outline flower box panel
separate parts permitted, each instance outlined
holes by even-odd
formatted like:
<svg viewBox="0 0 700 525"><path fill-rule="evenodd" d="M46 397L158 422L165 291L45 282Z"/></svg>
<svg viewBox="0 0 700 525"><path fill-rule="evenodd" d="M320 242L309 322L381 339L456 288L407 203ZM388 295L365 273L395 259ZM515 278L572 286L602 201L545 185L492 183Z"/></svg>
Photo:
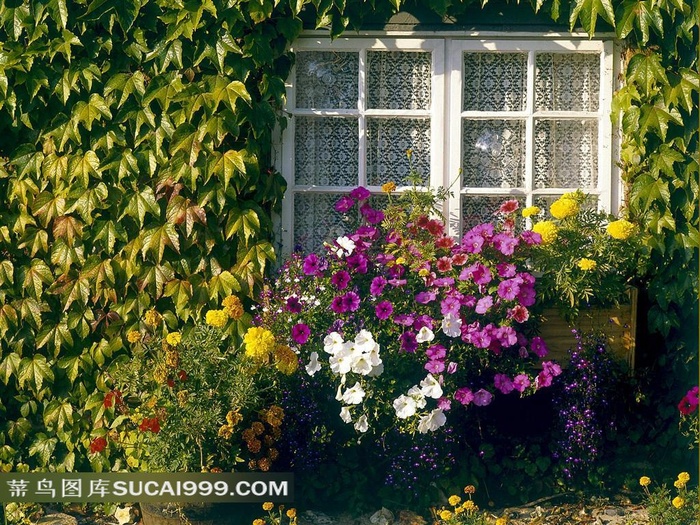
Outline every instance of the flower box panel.
<svg viewBox="0 0 700 525"><path fill-rule="evenodd" d="M637 313L637 289L631 289L629 302L613 308L599 308L593 307L580 313L578 319L571 323L567 322L556 309L545 309L543 313L545 320L542 325L540 334L549 348L548 358L555 360L565 367L569 363L569 350L577 345L577 340L572 330L576 329L580 332L600 332L604 334L608 350L618 358L629 366L630 370L634 369L635 353L635 340Z"/></svg>

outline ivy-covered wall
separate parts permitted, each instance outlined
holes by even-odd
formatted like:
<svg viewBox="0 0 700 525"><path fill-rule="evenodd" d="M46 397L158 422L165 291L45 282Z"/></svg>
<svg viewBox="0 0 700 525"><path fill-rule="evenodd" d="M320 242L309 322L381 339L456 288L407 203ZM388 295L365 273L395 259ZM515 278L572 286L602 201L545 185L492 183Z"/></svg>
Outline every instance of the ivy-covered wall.
<svg viewBox="0 0 700 525"><path fill-rule="evenodd" d="M145 311L156 306L171 326L192 318L230 293L255 298L267 267L274 260L272 214L279 206L285 184L270 162L273 133L283 120L284 81L294 61L287 49L309 20L336 36L368 23L381 24L401 9L423 8L441 19L468 20L480 3L418 0L413 5L391 0L7 0L0 8L0 342L0 468L17 468L18 463L61 470L110 468L105 459L88 459L87 450L94 417L102 408L105 386L103 366L125 348L124 334L140 322ZM629 213L643 224L653 261L645 272L651 301L650 324L682 363L692 351L693 332L682 329L697 324L698 212L698 4L689 0L577 0L569 5L556 0L535 0L530 8L572 28L580 26L592 34L604 24L628 42L624 88L615 96L624 134L621 163L629 189Z"/></svg>

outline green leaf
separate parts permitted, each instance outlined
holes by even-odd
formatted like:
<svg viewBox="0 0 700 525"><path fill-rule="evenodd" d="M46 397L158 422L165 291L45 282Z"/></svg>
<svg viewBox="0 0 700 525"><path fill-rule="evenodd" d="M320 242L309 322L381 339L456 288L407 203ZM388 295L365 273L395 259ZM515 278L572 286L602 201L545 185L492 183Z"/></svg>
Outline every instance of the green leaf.
<svg viewBox="0 0 700 525"><path fill-rule="evenodd" d="M163 289L166 283L174 278L174 272L170 267L158 265L149 265L143 267L137 283L139 291L148 290L152 297L159 298L163 295Z"/></svg>
<svg viewBox="0 0 700 525"><path fill-rule="evenodd" d="M100 177L100 161L94 151L89 150L82 156L73 156L69 164L68 171L70 178L76 178L81 181L84 187L88 187L90 176L99 179Z"/></svg>
<svg viewBox="0 0 700 525"><path fill-rule="evenodd" d="M657 152L651 157L653 173L656 177L660 172L672 179L676 177L674 166L675 163L683 162L685 158L681 153L672 149L666 144L662 144Z"/></svg>
<svg viewBox="0 0 700 525"><path fill-rule="evenodd" d="M167 283L165 287L164 296L173 298L176 308L176 312L180 312L185 309L192 297L192 284L186 280L174 279Z"/></svg>
<svg viewBox="0 0 700 525"><path fill-rule="evenodd" d="M17 312L14 307L9 304L5 304L0 307L0 338L4 338L7 333L10 329L15 330L18 325L18 319Z"/></svg>
<svg viewBox="0 0 700 525"><path fill-rule="evenodd" d="M657 131L662 140L665 140L669 122L673 122L679 125L683 124L680 114L676 108L670 110L660 102L655 105L645 105L641 107L639 121L639 133L642 137L651 129Z"/></svg>
<svg viewBox="0 0 700 525"><path fill-rule="evenodd" d="M178 195L171 199L166 210L166 216L168 223L175 225L179 225L184 222L187 236L189 237L192 233L195 223L206 225L207 219L205 210L201 207L191 202L190 200Z"/></svg>
<svg viewBox="0 0 700 525"><path fill-rule="evenodd" d="M194 165L202 148L201 142L202 138L200 131L190 124L186 123L178 127L173 136L169 152L174 156L179 150L185 154L186 160L190 167Z"/></svg>
<svg viewBox="0 0 700 525"><path fill-rule="evenodd" d="M71 425L73 424L73 408L70 402L66 401L53 400L45 407L43 415L44 424L48 427L55 426L58 431L62 430L66 424Z"/></svg>
<svg viewBox="0 0 700 525"><path fill-rule="evenodd" d="M23 417L15 421L8 421L6 431L12 443L16 446L21 445L29 435L32 430L32 423L27 419Z"/></svg>
<svg viewBox="0 0 700 525"><path fill-rule="evenodd" d="M19 368L20 363L21 359L17 353L11 352L5 356L5 357L0 363L0 381L1 379L6 386L12 376L12 375L16 375Z"/></svg>
<svg viewBox="0 0 700 525"><path fill-rule="evenodd" d="M40 354L35 354L32 358L26 357L22 359L19 365L18 378L20 387L24 387L28 383L33 389L36 392L40 391L45 380L51 382L54 380L54 375L44 356Z"/></svg>
<svg viewBox="0 0 700 525"><path fill-rule="evenodd" d="M83 225L78 219L72 216L66 215L54 218L53 232L54 238L63 240L67 245L72 247L76 241L80 241L82 239Z"/></svg>
<svg viewBox="0 0 700 525"><path fill-rule="evenodd" d="M73 192L71 192L71 198L75 199L69 207L67 213L77 212L81 218L87 225L92 225L94 218L94 210L105 207L104 201L108 198L108 190L106 185L102 181L92 188L86 190L78 188Z"/></svg>
<svg viewBox="0 0 700 525"><path fill-rule="evenodd" d="M38 254L47 252L49 245L49 238L48 234L45 230L28 227L17 245L18 248L23 249L28 249L31 257L34 257Z"/></svg>
<svg viewBox="0 0 700 525"><path fill-rule="evenodd" d="M178 253L180 249L179 237L173 224L167 223L159 226L155 226L147 230L143 234L142 258L146 258L147 253L151 252L156 258L156 262L159 263L162 261L165 247L168 246Z"/></svg>
<svg viewBox="0 0 700 525"><path fill-rule="evenodd" d="M232 208L229 212L228 219L224 231L225 238L230 239L234 234L238 234L240 238L246 242L252 237L257 236L260 232L260 221L257 213L251 209L242 210L238 208Z"/></svg>
<svg viewBox="0 0 700 525"><path fill-rule="evenodd" d="M34 298L40 299L45 285L51 285L54 281L54 277L48 265L42 259L33 259L30 267L26 271L23 281L23 285L24 289L29 291Z"/></svg>
<svg viewBox="0 0 700 525"><path fill-rule="evenodd" d="M50 463L52 455L58 442L58 438L49 438L43 433L39 433L29 449L29 456L38 456L38 461L41 466L46 466Z"/></svg>
<svg viewBox="0 0 700 525"><path fill-rule="evenodd" d="M693 99L693 93L697 98L697 94L700 93L700 73L686 68L679 69L679 74L672 72L669 73L669 77L671 88L669 93L666 97L667 104L668 106L679 104L690 113L695 106Z"/></svg>
<svg viewBox="0 0 700 525"><path fill-rule="evenodd" d="M58 366L66 371L66 375L72 384L74 383L77 378L80 370L81 356L72 356L70 357L63 357L58 360Z"/></svg>
<svg viewBox="0 0 700 525"><path fill-rule="evenodd" d="M51 251L51 262L65 273L67 272L72 265L80 266L84 261L84 247L80 245L76 245L72 246L67 243L63 239L59 238L53 244Z"/></svg>
<svg viewBox="0 0 700 525"><path fill-rule="evenodd" d="M25 298L17 301L13 304L20 313L22 320L26 321L33 325L37 329L41 327L42 323L42 312L47 310L45 303L40 303L37 299L30 297Z"/></svg>
<svg viewBox="0 0 700 525"><path fill-rule="evenodd" d="M214 275L209 281L208 287L210 296L213 298L220 298L225 297L241 290L238 280L228 271L221 271L218 275Z"/></svg>
<svg viewBox="0 0 700 525"><path fill-rule="evenodd" d="M576 25L576 20L579 19L585 31L592 35L595 31L597 17L600 16L611 25L615 27L615 18L613 6L610 0L575 0L571 13L569 21L570 25L570 30L573 31Z"/></svg>
<svg viewBox="0 0 700 525"><path fill-rule="evenodd" d="M56 196L49 192L43 192L34 199L32 206L32 212L34 216L38 218L40 223L43 227L47 227L50 222L56 217L65 213L66 205L66 201L64 197L60 195Z"/></svg>
<svg viewBox="0 0 700 525"><path fill-rule="evenodd" d="M68 11L66 3L66 0L49 0L48 5L49 9L51 10L53 15L52 17L57 23L58 21L59 28L64 29L68 26Z"/></svg>
<svg viewBox="0 0 700 525"><path fill-rule="evenodd" d="M88 131L92 131L92 126L95 121L102 121L103 118L112 119L112 115L110 110L103 97L98 94L94 93L89 97L89 102L79 101L73 109L73 119L75 127L81 122Z"/></svg>
<svg viewBox="0 0 700 525"><path fill-rule="evenodd" d="M14 285L14 267L13 263L9 260L6 259L0 262L0 285Z"/></svg>
<svg viewBox="0 0 700 525"><path fill-rule="evenodd" d="M87 305L90 295L90 283L87 277L82 275L75 279L67 279L65 273L57 282L57 286L52 291L61 294L64 302L63 309L64 312L68 311L72 303L76 301L83 306Z"/></svg>
<svg viewBox="0 0 700 525"><path fill-rule="evenodd" d="M663 17L657 3L652 0L627 0L621 4L617 14L618 22L616 28L616 32L619 38L626 38L634 29L636 21L640 29L642 35L641 44L647 44L650 35L649 28L652 26L656 29L659 35L663 36Z"/></svg>
<svg viewBox="0 0 700 525"><path fill-rule="evenodd" d="M108 221L96 221L93 230L95 233L93 239L94 242L101 242L105 248L106 252L111 255L114 251L115 244L118 240L126 243L127 237L126 232L122 225L114 221L106 220Z"/></svg>
<svg viewBox="0 0 700 525"><path fill-rule="evenodd" d="M140 227L143 227L146 213L150 213L153 217L158 218L160 217L160 208L157 202L152 188L146 187L143 191L133 194L120 218L120 219L127 215L137 220Z"/></svg>
<svg viewBox="0 0 700 525"><path fill-rule="evenodd" d="M660 56L654 53L637 53L631 58L627 68L627 81L636 83L644 89L644 93L649 95L657 84L669 85L669 81L662 65Z"/></svg>

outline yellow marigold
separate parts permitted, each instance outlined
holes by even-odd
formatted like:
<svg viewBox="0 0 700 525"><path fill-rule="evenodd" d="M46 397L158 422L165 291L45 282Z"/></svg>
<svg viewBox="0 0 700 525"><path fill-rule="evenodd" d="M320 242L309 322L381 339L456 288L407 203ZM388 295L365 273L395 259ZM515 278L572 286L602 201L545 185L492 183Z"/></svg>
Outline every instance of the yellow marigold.
<svg viewBox="0 0 700 525"><path fill-rule="evenodd" d="M290 347L286 345L277 345L275 352L275 365L279 371L286 375L290 375L296 371L298 367L298 357Z"/></svg>
<svg viewBox="0 0 700 525"><path fill-rule="evenodd" d="M127 341L130 343L136 343L141 341L142 337L141 332L134 330L127 332Z"/></svg>
<svg viewBox="0 0 700 525"><path fill-rule="evenodd" d="M649 486L651 483L651 479L647 476L642 476L639 480L639 484L644 487Z"/></svg>
<svg viewBox="0 0 700 525"><path fill-rule="evenodd" d="M688 472L681 472L678 476L678 480L684 483L686 483L690 480L690 476Z"/></svg>
<svg viewBox="0 0 700 525"><path fill-rule="evenodd" d="M168 345L174 346L178 345L181 341L181 334L178 332L173 332L167 334L165 339Z"/></svg>
<svg viewBox="0 0 700 525"><path fill-rule="evenodd" d="M262 458L258 460L258 467L261 471L265 472L269 471L269 470L272 465L272 464L269 458L265 457Z"/></svg>
<svg viewBox="0 0 700 525"><path fill-rule="evenodd" d="M235 411L230 411L226 414L226 418L227 422L230 426L234 427L239 423L242 421L243 417L239 412L238 410L233 410Z"/></svg>
<svg viewBox="0 0 700 525"><path fill-rule="evenodd" d="M558 231L557 226L553 222L549 221L541 221L533 226L532 231L539 234L542 239L542 243L544 245L553 243L556 240Z"/></svg>
<svg viewBox="0 0 700 525"><path fill-rule="evenodd" d="M678 509L682 507L683 506L685 502L684 499L679 496L675 496L677 497L673 498L672 503L673 506Z"/></svg>
<svg viewBox="0 0 700 525"><path fill-rule="evenodd" d="M521 213L523 217L527 218L539 214L541 210L538 206L531 206L524 208Z"/></svg>
<svg viewBox="0 0 700 525"><path fill-rule="evenodd" d="M268 451L268 455L270 459L270 460L274 461L275 460L279 457L279 451L275 448L270 448Z"/></svg>
<svg viewBox="0 0 700 525"><path fill-rule="evenodd" d="M221 426L218 432L218 436L223 438L224 439L228 440L229 439L233 436L233 430L231 426L229 425L225 425Z"/></svg>
<svg viewBox="0 0 700 525"><path fill-rule="evenodd" d="M167 380L167 372L166 368L164 364L159 364L154 368L153 377L157 383L162 384Z"/></svg>
<svg viewBox="0 0 700 525"><path fill-rule="evenodd" d="M230 318L237 320L242 317L244 312L242 303L238 297L233 295L225 298L222 302L223 309Z"/></svg>
<svg viewBox="0 0 700 525"><path fill-rule="evenodd" d="M205 320L207 325L217 328L223 328L226 324L228 320L229 316L224 310L210 310L206 312Z"/></svg>
<svg viewBox="0 0 700 525"><path fill-rule="evenodd" d="M504 517L500 517L496 520L495 525L507 525L507 519Z"/></svg>
<svg viewBox="0 0 700 525"><path fill-rule="evenodd" d="M265 525L265 523L263 519L258 518L253 521L252 525Z"/></svg>
<svg viewBox="0 0 700 525"><path fill-rule="evenodd" d="M389 194L396 190L396 184L393 182L387 182L381 186L382 191L385 193Z"/></svg>
<svg viewBox="0 0 700 525"><path fill-rule="evenodd" d="M444 509L440 511L439 515L440 519L445 520L447 520L451 518L452 516L452 512L446 509Z"/></svg>
<svg viewBox="0 0 700 525"><path fill-rule="evenodd" d="M167 352L166 355L166 365L170 367L174 368L178 367L179 363L179 354L176 352Z"/></svg>
<svg viewBox="0 0 700 525"><path fill-rule="evenodd" d="M560 198L552 203L550 206L550 212L552 216L558 219L562 219L573 216L578 213L579 209L578 203L574 200L570 198Z"/></svg>
<svg viewBox="0 0 700 525"><path fill-rule="evenodd" d="M251 327L246 333L244 337L245 351L246 355L260 361L264 361L276 347L276 343L275 338L271 331L261 327Z"/></svg>
<svg viewBox="0 0 700 525"><path fill-rule="evenodd" d="M188 391L184 390L177 392L177 397L178 403L182 408L187 403L189 396L189 395Z"/></svg>
<svg viewBox="0 0 700 525"><path fill-rule="evenodd" d="M577 265L581 270L587 271L595 269L597 265L596 261L591 259L586 258L582 258L578 261Z"/></svg>
<svg viewBox="0 0 700 525"><path fill-rule="evenodd" d="M292 518L296 517L297 513L297 512L295 508L291 508L286 511L286 514L288 518Z"/></svg>
<svg viewBox="0 0 700 525"><path fill-rule="evenodd" d="M462 504L462 508L466 511L473 511L477 509L477 507L473 501L471 500L467 500Z"/></svg>
<svg viewBox="0 0 700 525"><path fill-rule="evenodd" d="M256 437L263 434L265 429L263 423L259 421L252 422L251 429Z"/></svg>
<svg viewBox="0 0 700 525"><path fill-rule="evenodd" d="M678 480L674 481L674 487L678 489L685 487L686 483L680 480L680 479L676 479Z"/></svg>
<svg viewBox="0 0 700 525"><path fill-rule="evenodd" d="M461 499L460 497L456 495L453 495L448 498L448 503L453 506L457 506L461 501Z"/></svg>
<svg viewBox="0 0 700 525"><path fill-rule="evenodd" d="M607 233L615 239L624 240L630 237L634 233L635 229L634 224L624 219L620 219L609 223L606 228Z"/></svg>
<svg viewBox="0 0 700 525"><path fill-rule="evenodd" d="M262 506L263 510L268 511L272 510L274 508L274 504L271 502L264 502Z"/></svg>
<svg viewBox="0 0 700 525"><path fill-rule="evenodd" d="M145 324L151 327L156 327L162 322L162 317L156 310L152 309L145 313Z"/></svg>

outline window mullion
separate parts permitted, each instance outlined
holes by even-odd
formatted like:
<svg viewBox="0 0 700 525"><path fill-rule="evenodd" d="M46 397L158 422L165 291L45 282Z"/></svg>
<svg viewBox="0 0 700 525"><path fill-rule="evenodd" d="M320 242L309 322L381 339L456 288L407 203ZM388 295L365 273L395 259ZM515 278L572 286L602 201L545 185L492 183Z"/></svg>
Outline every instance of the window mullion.
<svg viewBox="0 0 700 525"><path fill-rule="evenodd" d="M526 136L525 179L526 205L529 206L534 205L532 192L534 188L534 180L535 176L534 171L534 114L535 110L534 106L535 92L535 52L531 50L528 53L526 87L527 91L526 98L526 128L525 132Z"/></svg>
<svg viewBox="0 0 700 525"><path fill-rule="evenodd" d="M367 181L367 159L368 155L367 142L367 124L366 120L367 100L367 95L366 91L367 87L366 69L367 59L367 50L364 46L359 53L358 91L358 131L359 135L358 146L358 182L360 186L365 186Z"/></svg>

